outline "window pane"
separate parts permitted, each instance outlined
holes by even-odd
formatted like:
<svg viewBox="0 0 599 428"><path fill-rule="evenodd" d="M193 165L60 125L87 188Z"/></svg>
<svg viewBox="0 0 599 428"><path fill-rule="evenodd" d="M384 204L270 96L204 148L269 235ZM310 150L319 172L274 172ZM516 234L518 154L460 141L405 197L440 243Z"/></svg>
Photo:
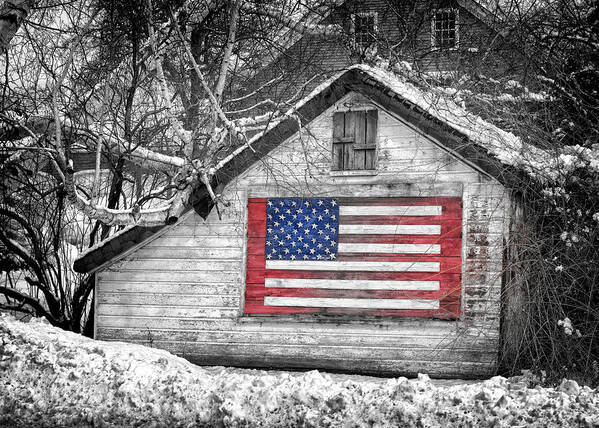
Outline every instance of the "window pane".
<svg viewBox="0 0 599 428"><path fill-rule="evenodd" d="M363 48L367 48L375 42L375 33L376 21L375 16L371 15L354 15L354 38L356 45Z"/></svg>
<svg viewBox="0 0 599 428"><path fill-rule="evenodd" d="M456 11L450 10L443 11L438 11L434 14L433 29L434 27L433 42L433 46L441 48L455 48L457 43L456 30L457 16Z"/></svg>

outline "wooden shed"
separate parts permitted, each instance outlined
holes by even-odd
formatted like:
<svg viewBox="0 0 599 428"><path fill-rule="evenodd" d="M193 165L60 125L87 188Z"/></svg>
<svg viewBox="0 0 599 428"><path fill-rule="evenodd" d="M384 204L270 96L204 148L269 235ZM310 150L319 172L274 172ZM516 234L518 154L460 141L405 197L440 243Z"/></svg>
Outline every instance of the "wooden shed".
<svg viewBox="0 0 599 428"><path fill-rule="evenodd" d="M513 207L509 186L510 170L497 159L507 157L501 152L515 137L381 70L363 66L354 66L322 85L298 105L296 113L262 133L220 165L217 178L227 205L211 211L206 219L191 210L174 225L150 228L132 227L78 257L74 267L80 272L96 272L95 338L132 342L163 348L199 364L287 368L312 368L380 374L411 375L421 372L447 377L473 377L494 374L498 360L503 269Z"/></svg>

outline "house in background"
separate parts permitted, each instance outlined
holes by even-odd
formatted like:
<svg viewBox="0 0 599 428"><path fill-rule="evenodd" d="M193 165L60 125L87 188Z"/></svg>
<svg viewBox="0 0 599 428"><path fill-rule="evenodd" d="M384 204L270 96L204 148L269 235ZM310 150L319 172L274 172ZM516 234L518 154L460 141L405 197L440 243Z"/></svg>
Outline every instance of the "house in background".
<svg viewBox="0 0 599 428"><path fill-rule="evenodd" d="M496 371L501 342L508 347L512 333L511 314L518 310L504 291L518 289L506 273L510 228L519 221L516 201L509 187L520 145L515 137L415 87L383 69L354 65L318 87L296 106L302 125L292 116L251 139L251 146L237 149L216 176L226 205L210 212L206 219L191 210L174 225L150 228L131 227L84 253L75 263L76 271L96 274L95 338L128 341L167 349L198 364L341 370L380 374L415 374L419 372L448 377L488 376ZM199 191L195 208L204 214L210 210L209 199Z"/></svg>
<svg viewBox="0 0 599 428"><path fill-rule="evenodd" d="M256 87L278 76L284 77L271 88L274 93L292 95L306 83L306 95L320 82L314 76L329 76L353 64L369 61L378 56L393 64L399 62L408 65L414 72L436 77L465 75L507 79L515 78L525 83L524 56L502 29L501 18L478 2L469 0L406 1L390 0L348 0L336 2L336 7L312 10L303 17L302 25L309 26L316 24L336 24L342 32L322 34L307 34L298 29L289 31L277 39L277 48L271 48L263 54L262 67L253 80Z"/></svg>

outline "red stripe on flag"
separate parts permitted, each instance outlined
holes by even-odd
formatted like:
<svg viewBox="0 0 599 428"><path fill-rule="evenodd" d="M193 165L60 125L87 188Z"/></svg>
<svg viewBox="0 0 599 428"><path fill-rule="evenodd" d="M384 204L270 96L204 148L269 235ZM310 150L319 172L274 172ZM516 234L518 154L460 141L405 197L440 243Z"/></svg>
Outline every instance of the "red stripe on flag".
<svg viewBox="0 0 599 428"><path fill-rule="evenodd" d="M343 290L321 289L289 288L265 288L257 284L248 284L246 290L246 296L255 298L269 296L297 297L348 298L374 298L397 299L442 299L450 297L457 290L447 286L444 289L433 291L406 291L384 290ZM459 291L459 283L457 288Z"/></svg>
<svg viewBox="0 0 599 428"><path fill-rule="evenodd" d="M366 205L400 206L404 205L419 206L423 206L440 205L450 207L457 206L461 206L461 199L454 197L396 197L392 198L384 197L337 197L337 202L341 205L363 206ZM260 199L253 199L253 201L263 201ZM262 199L265 203L267 199Z"/></svg>
<svg viewBox="0 0 599 428"><path fill-rule="evenodd" d="M400 225L423 225L448 224L459 225L462 220L460 218L454 219L444 218L444 216L415 216L385 215L359 216L341 215L338 220L342 224L377 224Z"/></svg>
<svg viewBox="0 0 599 428"><path fill-rule="evenodd" d="M460 273L451 273L447 272L433 273L405 272L354 272L306 271L297 270L297 271L274 270L256 269L248 269L246 282L253 284L264 284L265 278L285 278L312 279L354 280L376 280L419 281L440 281L454 276L459 282L461 275Z"/></svg>

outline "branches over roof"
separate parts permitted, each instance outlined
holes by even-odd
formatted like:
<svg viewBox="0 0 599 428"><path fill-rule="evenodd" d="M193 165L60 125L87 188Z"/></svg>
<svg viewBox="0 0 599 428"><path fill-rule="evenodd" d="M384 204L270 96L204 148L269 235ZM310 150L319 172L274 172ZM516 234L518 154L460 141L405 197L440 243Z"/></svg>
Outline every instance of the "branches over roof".
<svg viewBox="0 0 599 428"><path fill-rule="evenodd" d="M458 154L487 174L505 183L513 179L515 171L501 163L497 157L490 155L489 151L501 146L503 141L513 146L516 151L521 141L515 136L461 110L450 111L457 107L440 100L440 94L429 94L404 81L393 73L364 65L357 65L345 70L319 86L308 96L292 107L280 121L271 123L266 130L250 139L247 143L231 150L229 154L209 171L209 180L222 188L242 173L305 125L313 120L351 91L361 92L386 109L400 116L440 142L448 149ZM144 228L136 227L129 230L123 238L114 238L79 257L75 264L75 269L81 272L89 272L137 245L150 236ZM212 202L204 185L200 185L190 200L196 210L201 210L205 213L210 207ZM516 155L510 152L501 159L509 165Z"/></svg>

